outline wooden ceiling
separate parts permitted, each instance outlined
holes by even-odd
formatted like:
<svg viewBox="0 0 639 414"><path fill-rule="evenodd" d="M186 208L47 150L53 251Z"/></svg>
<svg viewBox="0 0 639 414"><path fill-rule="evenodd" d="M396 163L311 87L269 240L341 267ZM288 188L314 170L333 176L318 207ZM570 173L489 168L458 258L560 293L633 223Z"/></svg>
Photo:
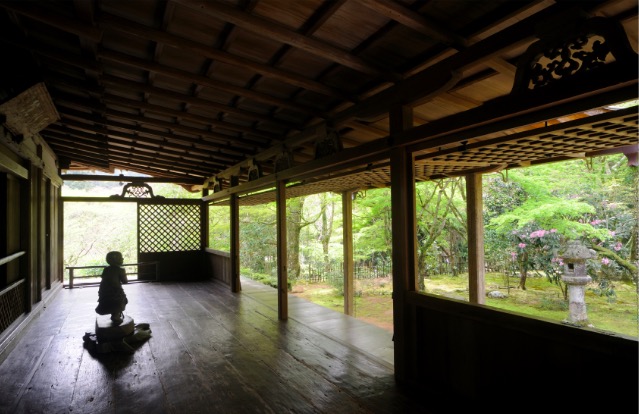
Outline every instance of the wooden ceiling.
<svg viewBox="0 0 639 414"><path fill-rule="evenodd" d="M265 176L282 171L283 160L290 168L291 194L379 187L389 184L388 151L398 144L415 151L417 179L430 179L612 152L637 152L637 110L611 111L609 104L637 98L637 0L586 1L440 0L421 1L363 0L248 0L0 1L0 49L3 59L0 77L0 112L26 91L45 91L39 102L49 103L53 118L37 131L57 155L61 174L84 170L137 172L198 189L220 183L223 188L248 182L251 164ZM621 53L631 57L629 68L597 82L582 80L556 93L521 94L520 87L527 50L540 39L540 27L570 27L580 14L613 22L622 28ZM390 138L389 110L400 105L412 108L413 128ZM343 150L317 161L317 143L330 138ZM5 125L13 118L4 113Z"/></svg>

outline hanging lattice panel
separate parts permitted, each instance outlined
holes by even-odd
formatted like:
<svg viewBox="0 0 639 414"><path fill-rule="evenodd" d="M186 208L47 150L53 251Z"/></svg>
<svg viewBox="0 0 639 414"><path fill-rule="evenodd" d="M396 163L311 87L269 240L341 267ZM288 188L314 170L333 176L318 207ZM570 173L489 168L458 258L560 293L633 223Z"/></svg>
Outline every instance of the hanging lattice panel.
<svg viewBox="0 0 639 414"><path fill-rule="evenodd" d="M139 253L169 252L178 251L191 251L200 249L200 206L187 204L140 204L138 206L138 217Z"/></svg>

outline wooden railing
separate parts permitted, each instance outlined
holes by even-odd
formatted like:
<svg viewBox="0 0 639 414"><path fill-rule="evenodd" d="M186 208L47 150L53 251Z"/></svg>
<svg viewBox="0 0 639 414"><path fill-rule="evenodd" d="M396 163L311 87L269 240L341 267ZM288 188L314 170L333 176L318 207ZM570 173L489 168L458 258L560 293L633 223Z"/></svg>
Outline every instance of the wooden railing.
<svg viewBox="0 0 639 414"><path fill-rule="evenodd" d="M25 251L21 251L16 253L0 259L0 265L3 265L25 254L26 253Z"/></svg>
<svg viewBox="0 0 639 414"><path fill-rule="evenodd" d="M101 265L99 266L70 266L65 268L69 271L69 280L68 287L73 289L74 285L79 285L74 281L77 279L94 279L94 282L82 283L85 284L97 284L100 280L101 274L83 275L79 276L75 274L75 270L98 269L103 269L109 266ZM126 272L127 278L130 275L140 275L139 268L142 266L154 266L153 279L143 279L143 281L157 281L158 262L144 262L140 263L123 264L121 267L125 268L134 266L138 268L138 272ZM129 279L130 282L139 281L138 277ZM146 275L148 272L144 272Z"/></svg>
<svg viewBox="0 0 639 414"><path fill-rule="evenodd" d="M225 283L230 286L231 284L231 262L230 253L222 251L206 248L205 250L209 266L210 276Z"/></svg>

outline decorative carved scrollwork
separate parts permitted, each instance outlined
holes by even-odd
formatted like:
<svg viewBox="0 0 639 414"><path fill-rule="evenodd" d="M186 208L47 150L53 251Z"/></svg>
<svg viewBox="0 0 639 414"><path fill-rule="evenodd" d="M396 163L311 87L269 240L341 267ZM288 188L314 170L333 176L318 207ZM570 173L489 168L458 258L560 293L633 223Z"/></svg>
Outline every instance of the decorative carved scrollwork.
<svg viewBox="0 0 639 414"><path fill-rule="evenodd" d="M601 17L586 18L583 14L576 13L563 15L561 19L549 23L538 32L539 40L531 45L519 61L514 85L513 92L522 92L542 88L569 78L584 77L589 72L593 73L614 62L622 64L638 59L633 50L622 27L613 20Z"/></svg>
<svg viewBox="0 0 639 414"><path fill-rule="evenodd" d="M318 139L315 144L315 160L326 156L335 154L341 151L343 147L340 137L336 130L332 128L327 128L327 132L325 136Z"/></svg>
<svg viewBox="0 0 639 414"><path fill-rule="evenodd" d="M165 198L162 196L154 196L152 188L148 184L144 183L129 183L124 186L120 195L112 195L111 198Z"/></svg>

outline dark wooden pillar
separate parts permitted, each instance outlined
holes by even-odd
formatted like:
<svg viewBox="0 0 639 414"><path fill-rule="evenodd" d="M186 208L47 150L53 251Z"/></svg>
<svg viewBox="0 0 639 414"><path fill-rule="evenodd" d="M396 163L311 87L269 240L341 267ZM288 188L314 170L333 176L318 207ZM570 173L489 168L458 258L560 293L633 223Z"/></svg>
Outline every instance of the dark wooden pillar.
<svg viewBox="0 0 639 414"><path fill-rule="evenodd" d="M20 272L25 279L25 312L30 312L35 301L35 289L37 285L38 276L35 261L37 257L37 234L36 197L39 178L37 173L38 169L30 164L28 168L28 177L26 181L21 181L20 190L20 250L24 251L27 253L20 257Z"/></svg>
<svg viewBox="0 0 639 414"><path fill-rule="evenodd" d="M62 184L56 189L57 197L58 208L57 223L57 249L58 269L59 281L64 284L64 202L62 201L62 197L61 190Z"/></svg>
<svg viewBox="0 0 639 414"><path fill-rule="evenodd" d="M344 313L352 316L354 313L354 280L353 257L353 244L352 221L352 192L347 191L342 193L342 206L343 228L343 256L344 298Z"/></svg>
<svg viewBox="0 0 639 414"><path fill-rule="evenodd" d="M278 318L281 320L288 320L288 281L287 242L286 200L286 185L285 181L277 180L276 186L277 244L277 267L278 289Z"/></svg>
<svg viewBox="0 0 639 414"><path fill-rule="evenodd" d="M44 182L46 186L44 195L45 199L44 208L45 212L44 221L45 251L44 250L45 266L45 287L48 291L52 286L52 279L53 271L52 267L54 262L52 255L54 247L54 242L52 238L54 234L52 227L52 218L55 213L54 194L53 184L49 179Z"/></svg>
<svg viewBox="0 0 639 414"><path fill-rule="evenodd" d="M209 242L209 206L207 202L202 201L200 205L200 249L203 250L208 247L210 247ZM207 195L209 190L203 189L202 191L203 197Z"/></svg>
<svg viewBox="0 0 639 414"><path fill-rule="evenodd" d="M391 192L392 214L392 255L393 277L393 311L394 333L394 355L395 377L398 382L405 382L414 377L414 371L415 351L415 321L413 308L407 302L408 293L416 290L416 229L414 171L414 157L402 147L391 150ZM393 109L390 114L390 124L391 136L412 126L412 109L402 107Z"/></svg>
<svg viewBox="0 0 639 414"><path fill-rule="evenodd" d="M469 299L470 303L485 304L485 276L484 253L483 201L482 198L482 174L467 174L466 179L467 207L468 260L469 274Z"/></svg>
<svg viewBox="0 0 639 414"><path fill-rule="evenodd" d="M230 265L231 281L231 290L236 293L241 291L240 272L240 234L239 223L240 219L239 212L239 196L234 192L230 197L230 255L231 261ZM239 178L236 176L231 176L231 187L235 186L239 184Z"/></svg>

